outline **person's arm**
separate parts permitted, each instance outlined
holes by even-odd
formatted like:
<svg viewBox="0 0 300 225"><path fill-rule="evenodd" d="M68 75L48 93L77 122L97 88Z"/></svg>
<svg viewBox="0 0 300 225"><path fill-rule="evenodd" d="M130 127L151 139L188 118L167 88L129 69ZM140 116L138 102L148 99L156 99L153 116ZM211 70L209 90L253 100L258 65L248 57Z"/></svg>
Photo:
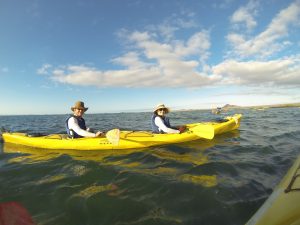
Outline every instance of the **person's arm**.
<svg viewBox="0 0 300 225"><path fill-rule="evenodd" d="M71 117L68 121L68 125L69 129L71 129L79 135L85 137L96 137L96 134L91 132L89 132L80 128L78 124L76 119L73 117Z"/></svg>
<svg viewBox="0 0 300 225"><path fill-rule="evenodd" d="M157 116L155 119L154 123L155 121L155 123L159 128L161 130L166 133L180 133L180 131L175 129L169 128L164 124L162 119L161 118Z"/></svg>

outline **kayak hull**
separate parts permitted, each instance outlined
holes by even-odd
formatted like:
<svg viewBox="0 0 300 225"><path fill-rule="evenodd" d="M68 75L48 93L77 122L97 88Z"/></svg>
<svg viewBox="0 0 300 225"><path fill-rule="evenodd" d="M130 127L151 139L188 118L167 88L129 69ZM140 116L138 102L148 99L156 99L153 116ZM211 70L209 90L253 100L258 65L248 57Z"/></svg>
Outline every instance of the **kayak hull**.
<svg viewBox="0 0 300 225"><path fill-rule="evenodd" d="M66 136L68 135L60 134L52 134L47 136L35 137L31 137L25 133L3 133L3 139L5 143L10 143L22 145L37 148L51 149L76 150L102 150L123 149L142 148L154 146L193 141L201 138L198 134L192 131L196 127L199 125L204 125L214 130L214 134L219 134L231 131L236 129L240 126L241 114L237 114L227 118L228 121L219 123L211 122L187 124L187 131L180 134L155 134L145 131L120 131L120 139L118 144L111 143L106 137L88 138L83 138L71 139Z"/></svg>
<svg viewBox="0 0 300 225"><path fill-rule="evenodd" d="M276 187L270 196L254 215L251 218L246 225L264 225L268 224L277 225L300 225L300 204L299 206L300 198L300 156L299 156L280 183Z"/></svg>

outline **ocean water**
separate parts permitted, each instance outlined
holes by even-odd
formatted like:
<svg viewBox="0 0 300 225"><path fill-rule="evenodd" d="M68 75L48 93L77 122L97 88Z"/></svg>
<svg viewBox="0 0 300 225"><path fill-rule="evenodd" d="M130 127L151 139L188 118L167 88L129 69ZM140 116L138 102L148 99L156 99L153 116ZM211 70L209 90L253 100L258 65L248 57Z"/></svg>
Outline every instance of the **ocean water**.
<svg viewBox="0 0 300 225"><path fill-rule="evenodd" d="M4 202L17 202L26 208L37 225L150 225L154 224L163 225L244 225L271 193L277 184L284 176L300 152L300 108L275 108L263 110L242 109L228 112L228 114L243 113L240 130L216 136L212 141L203 140L142 149L85 152L75 151L50 151L0 143L0 205ZM0 126L13 131L47 134L52 133L64 133L66 115L45 115L41 116L0 116ZM117 114L87 114L85 118L89 127L105 130L116 128L135 130L149 130L151 113L119 113ZM171 122L175 125L217 119L208 111L170 112Z"/></svg>

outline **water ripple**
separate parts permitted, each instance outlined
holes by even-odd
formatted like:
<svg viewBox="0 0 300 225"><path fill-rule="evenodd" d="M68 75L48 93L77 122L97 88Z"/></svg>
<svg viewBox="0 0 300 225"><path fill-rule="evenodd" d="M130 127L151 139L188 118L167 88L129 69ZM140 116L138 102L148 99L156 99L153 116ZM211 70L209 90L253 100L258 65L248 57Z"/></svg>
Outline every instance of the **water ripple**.
<svg viewBox="0 0 300 225"><path fill-rule="evenodd" d="M245 110L231 111L230 114L243 113L242 125L238 131L216 136L212 141L202 140L167 146L119 151L50 151L0 143L0 201L18 201L27 208L36 222L43 225L124 224L142 225L149 224L208 224L221 225L244 224L261 205L285 174L300 151L300 110L296 108L270 109L262 111ZM45 115L43 116L0 116L0 126L13 131L22 131L32 133L65 133L64 122L68 115ZM121 113L117 114L86 114L87 125L95 129L108 130L117 127L124 129L149 130L151 113ZM174 125L189 123L205 120L213 120L218 119L208 111L187 111L185 112L173 112L169 115Z"/></svg>

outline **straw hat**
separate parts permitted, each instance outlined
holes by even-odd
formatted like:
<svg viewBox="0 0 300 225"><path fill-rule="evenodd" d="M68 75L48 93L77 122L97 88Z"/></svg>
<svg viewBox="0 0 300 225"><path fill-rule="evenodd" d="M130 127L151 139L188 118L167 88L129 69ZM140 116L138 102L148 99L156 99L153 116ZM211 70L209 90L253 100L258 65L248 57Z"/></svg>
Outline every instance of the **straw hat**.
<svg viewBox="0 0 300 225"><path fill-rule="evenodd" d="M74 111L74 109L83 109L84 111L84 112L88 110L88 108L84 107L84 102L80 101L77 101L73 107L71 107L71 110Z"/></svg>
<svg viewBox="0 0 300 225"><path fill-rule="evenodd" d="M163 104L158 104L154 110L153 112L155 113L156 111L160 109L164 109L166 112L167 113L171 112L170 111L170 109Z"/></svg>

